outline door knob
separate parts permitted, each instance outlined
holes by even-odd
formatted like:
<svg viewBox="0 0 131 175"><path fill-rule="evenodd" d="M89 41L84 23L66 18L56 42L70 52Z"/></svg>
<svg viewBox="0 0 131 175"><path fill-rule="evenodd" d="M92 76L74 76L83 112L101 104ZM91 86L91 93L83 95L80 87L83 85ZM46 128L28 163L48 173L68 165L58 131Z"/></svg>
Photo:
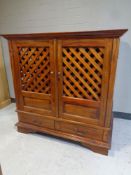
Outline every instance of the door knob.
<svg viewBox="0 0 131 175"><path fill-rule="evenodd" d="M61 72L58 72L58 76L60 76Z"/></svg>
<svg viewBox="0 0 131 175"><path fill-rule="evenodd" d="M58 74L58 79L60 79L61 72L56 73Z"/></svg>
<svg viewBox="0 0 131 175"><path fill-rule="evenodd" d="M50 74L54 74L54 72L52 71L50 71Z"/></svg>

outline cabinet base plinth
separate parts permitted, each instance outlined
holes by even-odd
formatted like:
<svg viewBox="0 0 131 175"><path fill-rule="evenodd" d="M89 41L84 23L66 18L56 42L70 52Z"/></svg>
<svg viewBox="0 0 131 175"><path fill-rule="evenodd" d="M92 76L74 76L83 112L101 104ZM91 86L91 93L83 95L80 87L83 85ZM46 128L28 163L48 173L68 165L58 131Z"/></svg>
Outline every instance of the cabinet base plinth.
<svg viewBox="0 0 131 175"><path fill-rule="evenodd" d="M31 133L35 133L37 131L23 127L17 125L17 130L18 132L26 134Z"/></svg>
<svg viewBox="0 0 131 175"><path fill-rule="evenodd" d="M32 133L43 133L66 139L75 141L81 143L82 145L83 146L93 151L94 152L99 153L104 155L108 155L108 150L110 149L110 145L111 144L100 141L95 141L89 138L85 138L74 135L68 133L62 132L58 130L54 130L46 128L40 127L30 124L19 122L16 124L18 132L25 133L25 134Z"/></svg>
<svg viewBox="0 0 131 175"><path fill-rule="evenodd" d="M108 148L104 148L96 145L91 145L84 143L82 143L83 146L91 150L96 153L99 153L104 155L108 155Z"/></svg>

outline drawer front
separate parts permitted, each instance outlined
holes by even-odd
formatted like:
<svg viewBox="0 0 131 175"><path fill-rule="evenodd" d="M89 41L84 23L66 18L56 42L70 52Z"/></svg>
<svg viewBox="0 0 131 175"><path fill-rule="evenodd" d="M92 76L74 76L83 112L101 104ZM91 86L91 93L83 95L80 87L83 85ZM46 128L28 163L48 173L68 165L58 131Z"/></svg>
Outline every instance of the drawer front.
<svg viewBox="0 0 131 175"><path fill-rule="evenodd" d="M50 128L48 129L54 129L54 120L52 119L46 118L43 116L39 116L34 114L22 113L18 113L20 123L21 122L32 124L40 127Z"/></svg>
<svg viewBox="0 0 131 175"><path fill-rule="evenodd" d="M55 128L58 130L71 134L77 135L77 136L90 138L98 140L102 140L103 134L103 130L101 129L99 129L87 126L77 125L79 124L74 124L66 122L62 122L56 121L55 124Z"/></svg>

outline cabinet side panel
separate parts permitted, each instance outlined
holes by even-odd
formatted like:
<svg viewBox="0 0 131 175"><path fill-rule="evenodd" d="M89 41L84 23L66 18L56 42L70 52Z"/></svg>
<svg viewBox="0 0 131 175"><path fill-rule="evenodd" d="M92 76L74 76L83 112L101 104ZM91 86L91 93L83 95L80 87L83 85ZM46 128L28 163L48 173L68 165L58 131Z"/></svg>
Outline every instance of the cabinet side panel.
<svg viewBox="0 0 131 175"><path fill-rule="evenodd" d="M113 102L113 98L114 88L115 78L117 63L119 48L119 39L114 39L113 42L112 59L111 57L110 75L109 84L108 96L107 103L106 116L105 125L106 127L110 127L112 122L112 112Z"/></svg>
<svg viewBox="0 0 131 175"><path fill-rule="evenodd" d="M9 40L8 42L10 55L11 65L11 67L13 79L14 88L15 92L16 102L17 108L18 108L22 110L23 109L21 105L22 103L23 105L23 99L20 93L20 89L18 85L20 84L19 79L20 81L20 78L17 72L18 72L18 66L14 59L15 57L15 51L13 47L14 44L12 40Z"/></svg>
<svg viewBox="0 0 131 175"><path fill-rule="evenodd" d="M104 124L106 113L106 108L108 93L108 86L110 71L110 62L112 50L112 39L105 39L106 45L105 43L106 47L104 61L103 67L103 71L102 76L103 76L102 81L102 87L101 92L102 90L101 95L102 93L101 97L101 101L100 114L100 119L99 124L102 126L104 126Z"/></svg>

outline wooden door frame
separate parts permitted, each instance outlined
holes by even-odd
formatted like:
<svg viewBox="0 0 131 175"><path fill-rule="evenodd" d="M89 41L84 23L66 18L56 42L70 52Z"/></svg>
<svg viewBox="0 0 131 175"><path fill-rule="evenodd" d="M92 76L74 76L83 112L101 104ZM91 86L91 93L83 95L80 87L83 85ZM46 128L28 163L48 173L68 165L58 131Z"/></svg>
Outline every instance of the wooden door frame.
<svg viewBox="0 0 131 175"><path fill-rule="evenodd" d="M25 46L30 47L45 47L43 46L47 47L48 46L50 50L50 63L51 61L50 68L50 72L52 72L52 75L50 75L51 79L51 92L50 96L52 103L53 111L51 108L52 114L55 117L59 116L58 115L58 109L57 105L58 101L56 97L57 97L57 90L56 92L57 87L56 82L57 84L56 77L57 77L56 70L56 53L55 49L56 45L55 46L54 40L50 39L46 40L46 39L36 41L32 40L24 39L26 40L20 40L22 41L17 40L13 40L9 41L9 45L11 58L11 63L12 71L14 82L15 92L17 104L17 109L21 111L23 111L25 110L24 106L23 93L25 96L29 96L28 93L27 91L27 94L24 90L24 93L22 92L21 87L21 82L20 80L21 78L19 73L15 73L18 72L20 72L18 61L15 61L16 57L17 59L18 57L17 51L18 52L17 48L18 46L25 47ZM45 97L45 99L47 95L42 94L43 98ZM33 97L33 94L30 93L32 97ZM35 93L34 96L35 98ZM49 113L48 115L50 115Z"/></svg>
<svg viewBox="0 0 131 175"><path fill-rule="evenodd" d="M102 90L101 94L102 98L100 102L100 104L103 103L100 106L100 117L98 121L94 121L94 120L90 118L88 119L89 123L95 124L98 125L104 126L105 119L106 115L106 111L107 97L108 93L109 79L110 63L111 59L111 51L113 43L113 40L111 39L86 39L89 42L93 42L94 40L94 44L91 45L98 46L104 46L105 48L105 54L104 58L108 58L106 59L104 59L103 68L103 72L104 78L102 78L102 84L104 85L101 90ZM60 72L61 73L58 81L58 85L59 99L59 114L60 116L58 117L61 117L63 109L62 104L63 103L62 96L63 78L62 69L62 63L61 58L62 60L62 55L61 49L63 45L63 41L68 44L69 40L58 40L58 54L57 52L58 58L58 72ZM81 119L81 121L85 123L88 120ZM71 44L72 46L73 44L73 40ZM79 41L84 41L85 39L82 40ZM72 39L75 40L79 40L77 39ZM70 113L69 115L71 116Z"/></svg>

